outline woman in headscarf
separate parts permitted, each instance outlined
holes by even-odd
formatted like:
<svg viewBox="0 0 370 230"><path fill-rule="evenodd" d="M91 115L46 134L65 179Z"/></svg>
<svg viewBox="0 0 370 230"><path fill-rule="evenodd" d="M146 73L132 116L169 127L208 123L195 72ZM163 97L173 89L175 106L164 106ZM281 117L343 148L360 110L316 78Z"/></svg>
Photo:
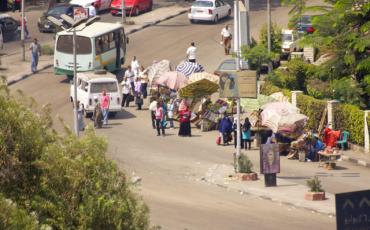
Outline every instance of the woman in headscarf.
<svg viewBox="0 0 370 230"><path fill-rule="evenodd" d="M178 135L181 136L187 136L191 137L191 126L190 124L191 112L188 107L189 106L185 106L180 112L179 110L179 120L180 124L179 131Z"/></svg>
<svg viewBox="0 0 370 230"><path fill-rule="evenodd" d="M224 145L229 144L230 140L231 142L232 136L231 138L232 126L233 126L232 122L229 117L225 114L223 119L221 120L219 128L219 131L222 135L223 143Z"/></svg>
<svg viewBox="0 0 370 230"><path fill-rule="evenodd" d="M244 119L246 120L245 121L243 125L242 132L242 139L244 144L244 148L246 151L247 147L247 142L248 144L248 148L250 151L251 147L251 124L248 117Z"/></svg>

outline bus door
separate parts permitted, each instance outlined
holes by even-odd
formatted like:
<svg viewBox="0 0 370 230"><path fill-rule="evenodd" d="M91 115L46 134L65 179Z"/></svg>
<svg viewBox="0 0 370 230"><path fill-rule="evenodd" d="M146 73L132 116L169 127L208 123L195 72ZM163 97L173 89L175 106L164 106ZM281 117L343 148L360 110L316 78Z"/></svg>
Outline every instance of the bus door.
<svg viewBox="0 0 370 230"><path fill-rule="evenodd" d="M116 67L118 70L121 66L121 48L120 35L120 31L118 30L114 32L114 36L116 51Z"/></svg>

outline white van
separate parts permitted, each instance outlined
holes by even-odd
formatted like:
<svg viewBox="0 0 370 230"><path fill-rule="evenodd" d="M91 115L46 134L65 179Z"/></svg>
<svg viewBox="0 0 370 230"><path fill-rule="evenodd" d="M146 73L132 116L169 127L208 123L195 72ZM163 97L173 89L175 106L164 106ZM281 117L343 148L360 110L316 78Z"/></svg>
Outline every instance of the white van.
<svg viewBox="0 0 370 230"><path fill-rule="evenodd" d="M297 48L297 36L294 32L293 30L283 29L282 32L282 43L281 45L283 54L288 55L292 52L295 52Z"/></svg>
<svg viewBox="0 0 370 230"><path fill-rule="evenodd" d="M121 94L119 85L115 75L109 72L102 70L98 70L94 72L89 72L77 73L77 100L79 100L83 110L86 117L93 113L95 106L94 97L97 97L100 102L102 95L102 91L105 90L110 99L109 113L114 117L117 112L121 111ZM74 97L74 86L72 82L70 89L70 98L73 103Z"/></svg>

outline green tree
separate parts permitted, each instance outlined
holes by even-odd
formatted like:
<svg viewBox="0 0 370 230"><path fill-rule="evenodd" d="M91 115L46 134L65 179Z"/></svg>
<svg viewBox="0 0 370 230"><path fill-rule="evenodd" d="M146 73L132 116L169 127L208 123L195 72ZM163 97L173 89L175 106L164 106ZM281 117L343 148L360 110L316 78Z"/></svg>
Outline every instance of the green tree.
<svg viewBox="0 0 370 230"><path fill-rule="evenodd" d="M268 63L269 62L274 58L274 54L269 54L267 49L264 45L260 44L257 45L252 47L243 46L241 50L242 57L244 60L248 60L251 69L256 70L258 74L261 72L261 69L263 65Z"/></svg>
<svg viewBox="0 0 370 230"><path fill-rule="evenodd" d="M96 136L93 129L87 129L84 135L78 139L67 127L65 135L58 134L52 128L52 121L50 117L50 107L46 106L40 109L35 106L29 106L35 103L22 95L18 96L10 96L8 89L4 85L0 85L0 191L6 199L10 199L22 210L26 210L24 216L34 216L40 225L46 225L54 229L147 229L149 225L148 209L142 201L133 192L124 173L118 170L117 166L111 161L105 158L107 144L105 140ZM7 219L14 219L11 212L7 212L0 218Z"/></svg>
<svg viewBox="0 0 370 230"><path fill-rule="evenodd" d="M281 52L281 44L282 40L281 35L281 29L278 25L274 23L271 27L271 51L277 54L280 54ZM260 43L266 47L267 47L267 24L266 24L261 28L259 36Z"/></svg>

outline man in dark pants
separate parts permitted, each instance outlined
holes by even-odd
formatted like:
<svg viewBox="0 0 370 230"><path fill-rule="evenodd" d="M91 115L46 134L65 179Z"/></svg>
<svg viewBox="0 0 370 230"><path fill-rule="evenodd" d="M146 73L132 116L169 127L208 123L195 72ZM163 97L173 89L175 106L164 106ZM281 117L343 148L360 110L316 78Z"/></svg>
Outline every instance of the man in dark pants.
<svg viewBox="0 0 370 230"><path fill-rule="evenodd" d="M18 9L20 13L21 11L21 0L14 0L13 5L13 12L14 12Z"/></svg>

